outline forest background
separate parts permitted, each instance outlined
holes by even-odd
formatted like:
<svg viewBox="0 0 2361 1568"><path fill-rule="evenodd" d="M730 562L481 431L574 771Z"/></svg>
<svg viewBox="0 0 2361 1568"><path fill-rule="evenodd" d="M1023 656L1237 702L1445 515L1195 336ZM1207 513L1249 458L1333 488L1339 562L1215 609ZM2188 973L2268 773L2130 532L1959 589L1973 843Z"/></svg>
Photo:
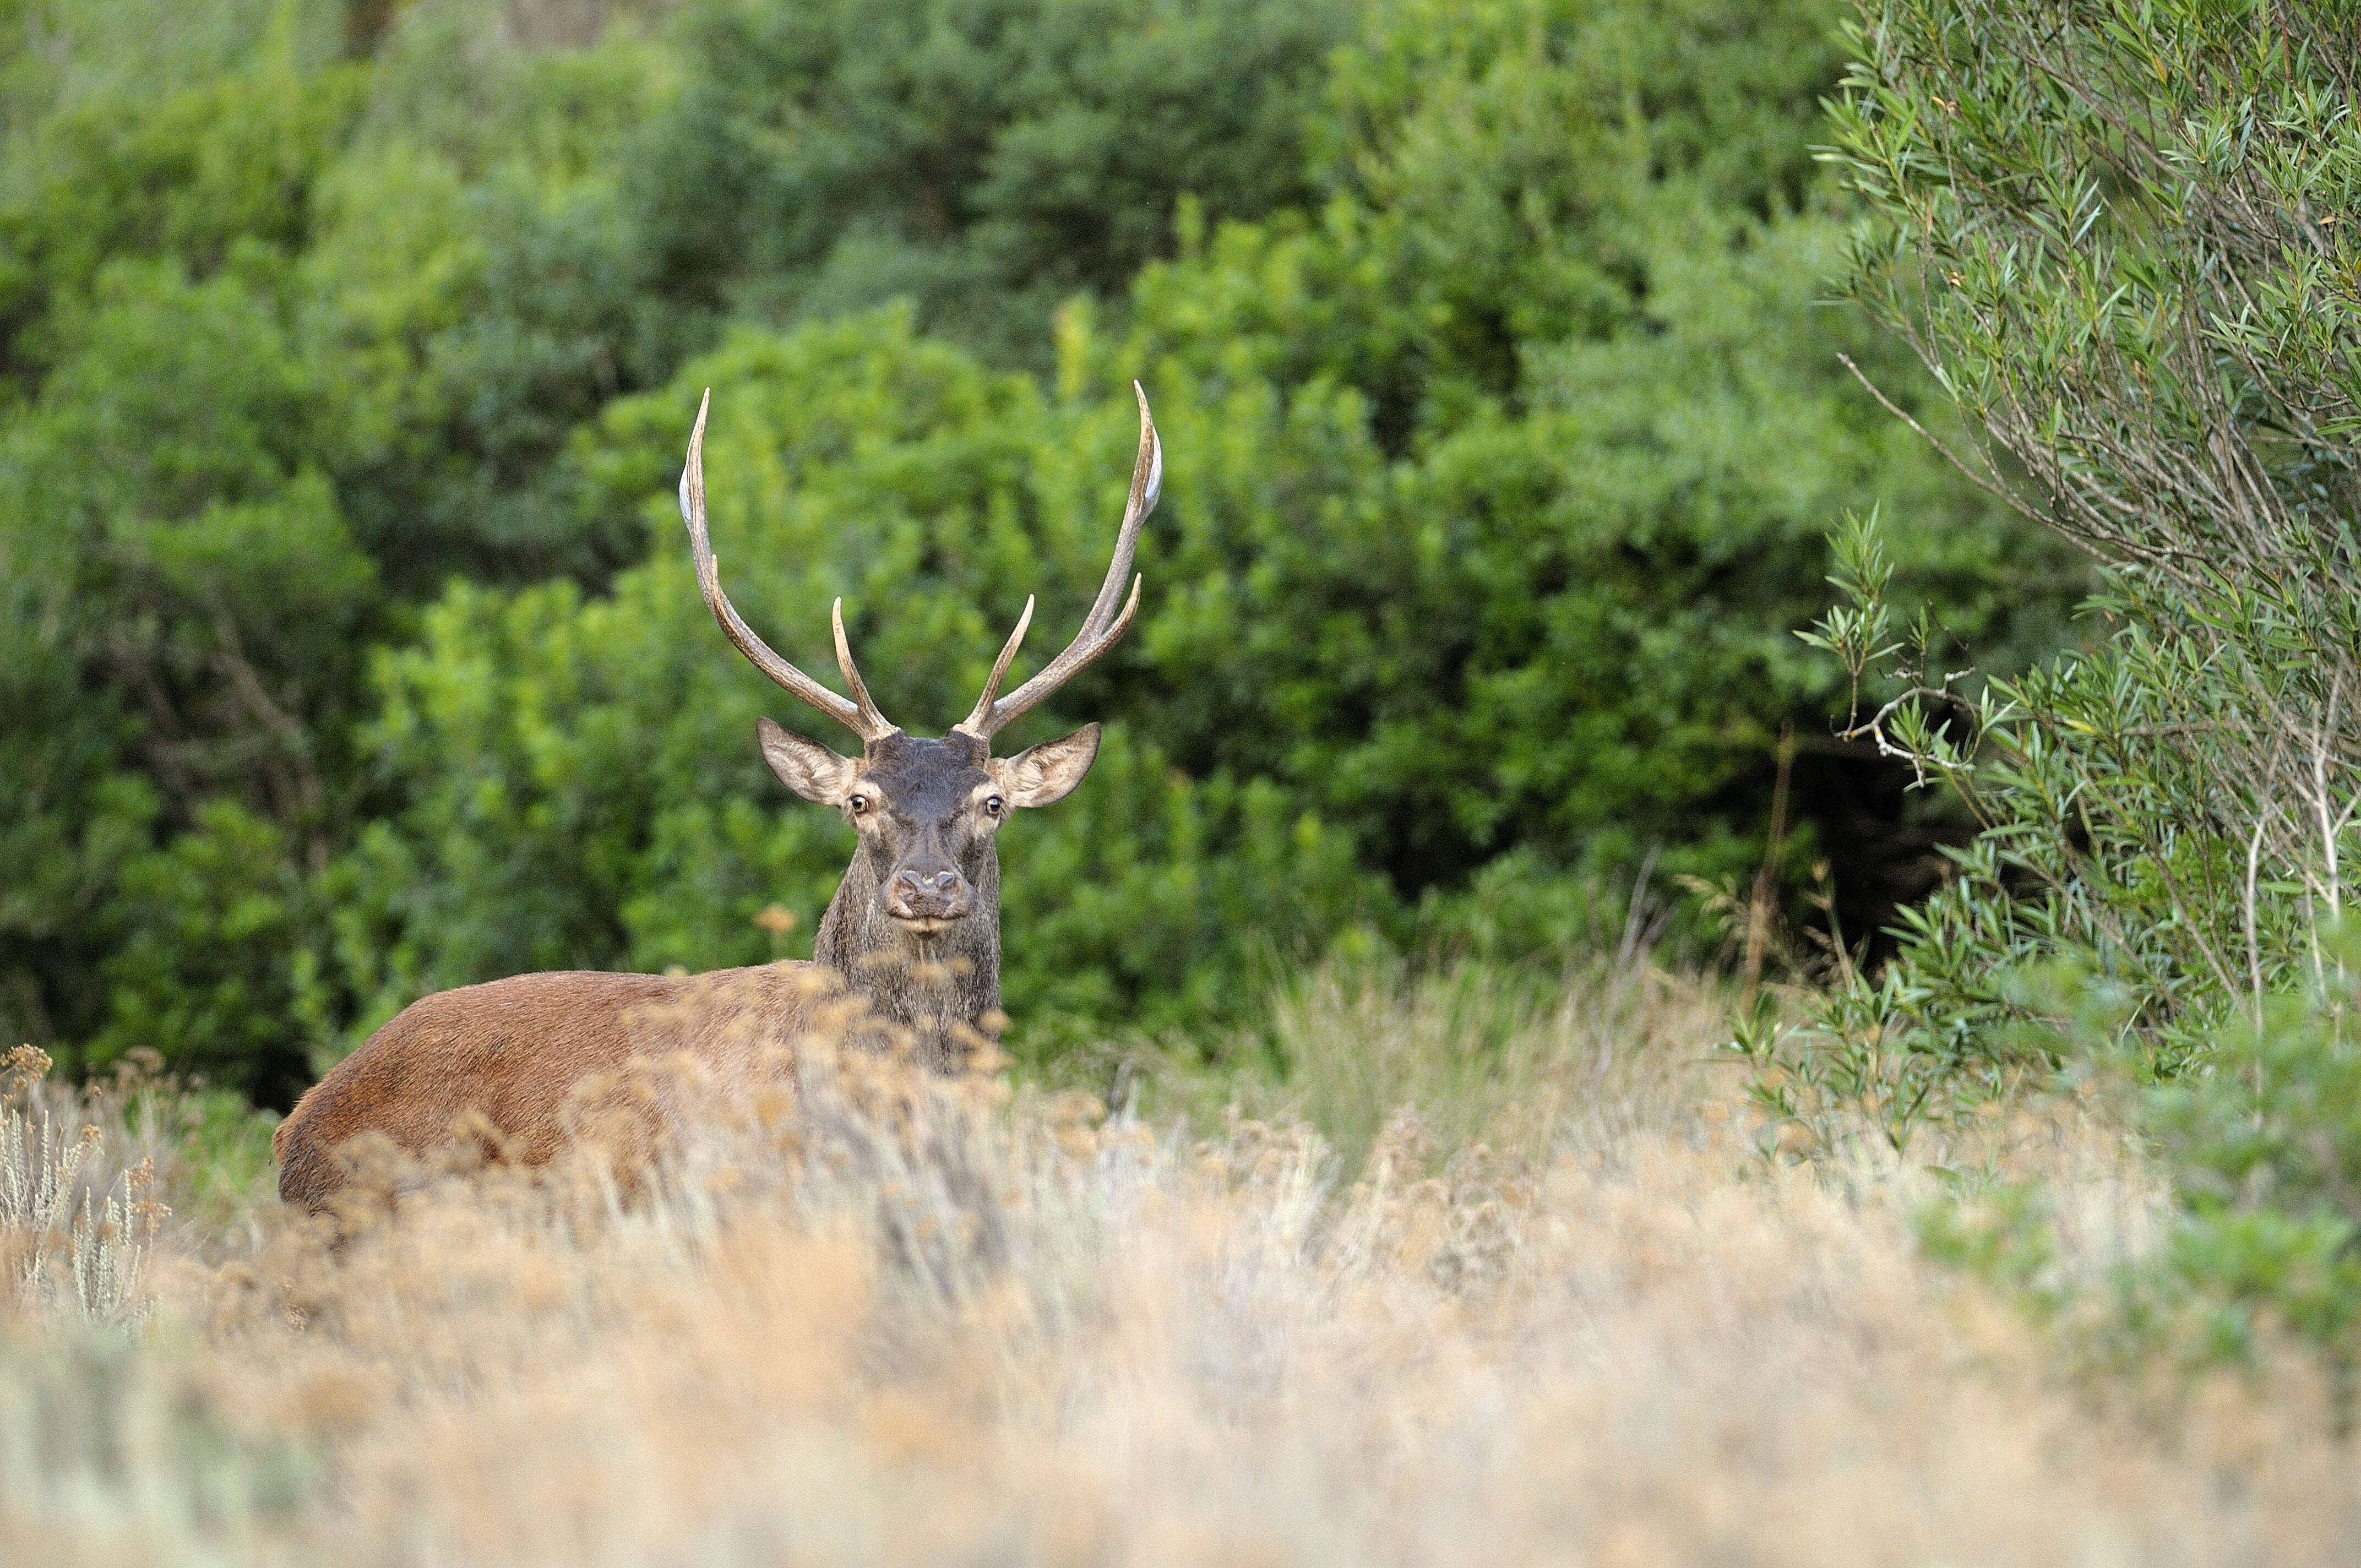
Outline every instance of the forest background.
<svg viewBox="0 0 2361 1568"><path fill-rule="evenodd" d="M774 787L751 742L758 713L818 731L727 648L696 594L671 491L698 393L712 388L711 512L736 602L790 658L826 669L826 604L838 595L883 707L928 729L961 713L1027 593L1056 643L1093 591L1128 468L1133 377L1151 396L1170 466L1141 554L1145 607L1127 641L1012 742L1101 718L1109 737L1087 790L1025 823L1006 855L1006 992L1022 1059L1110 1033L1212 1038L1298 962L1376 948L1554 964L1633 930L1715 951L1730 905L1762 899L1851 945L1927 891L1967 820L1864 739L1837 740L1847 672L1795 638L1830 602L1825 535L1848 512L1881 514L1901 606L1930 600L1979 670L2005 674L2066 645L2081 558L1967 482L1856 382L1842 356L1939 433L1955 428L1907 347L1829 294L1861 201L1813 157L1845 61L1835 0L689 0L678 5L297 0L9 0L0 45L0 1030L88 1071L137 1048L272 1105L421 993L527 969L712 967L806 954L851 834Z"/></svg>

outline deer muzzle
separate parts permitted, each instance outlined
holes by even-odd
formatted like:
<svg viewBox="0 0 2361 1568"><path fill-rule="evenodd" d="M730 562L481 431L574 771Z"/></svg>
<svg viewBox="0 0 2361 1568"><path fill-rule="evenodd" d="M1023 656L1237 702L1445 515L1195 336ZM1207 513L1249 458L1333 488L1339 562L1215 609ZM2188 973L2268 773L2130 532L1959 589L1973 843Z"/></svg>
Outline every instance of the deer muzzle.
<svg viewBox="0 0 2361 1568"><path fill-rule="evenodd" d="M889 884L885 902L888 913L895 918L930 930L968 915L972 904L972 888L955 868L948 867L905 866L897 871Z"/></svg>

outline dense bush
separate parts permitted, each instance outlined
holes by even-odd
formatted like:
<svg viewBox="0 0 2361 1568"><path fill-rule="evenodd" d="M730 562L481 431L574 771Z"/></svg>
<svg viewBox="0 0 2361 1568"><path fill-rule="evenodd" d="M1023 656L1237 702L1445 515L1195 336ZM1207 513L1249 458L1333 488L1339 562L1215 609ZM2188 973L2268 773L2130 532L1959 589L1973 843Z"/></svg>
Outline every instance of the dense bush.
<svg viewBox="0 0 2361 1568"><path fill-rule="evenodd" d="M10 70L10 143L0 212L0 566L8 580L0 707L9 714L8 892L0 917L0 1014L10 1033L64 1044L85 1064L152 1044L182 1065L280 1095L307 1072L289 955L319 918L316 879L371 806L348 741L368 702L366 648L405 629L406 598L459 571L532 576L597 555L573 518L533 521L556 444L596 398L533 411L535 365L486 287L518 241L484 217L520 181L560 209L613 121L611 54L514 64L502 82L506 118L467 126L498 145L470 165L428 109L403 98L401 60L373 68L336 58L337 17L322 7L224 5L194 16L124 1L54 16L36 5L13 17L17 49L65 60L48 75ZM118 73L111 51L135 35L142 70ZM522 448L522 477L496 473L500 451Z"/></svg>
<svg viewBox="0 0 2361 1568"><path fill-rule="evenodd" d="M2109 1141L2135 1147L2170 1200L2147 1213L2136 1201L2116 1217L2115 1255L2103 1269L2065 1266L2070 1254L2088 1246L2092 1173L1968 1161L1946 1170L1948 1190L1920 1209L1919 1235L1933 1256L1988 1279L2037 1316L2068 1329L2070 1342L2102 1364L2142 1372L2233 1362L2259 1365L2290 1338L2312 1341L2338 1370L2342 1419L2350 1420L2351 1375L2361 1360L2361 1055L2353 1037L2356 951L2349 927L2323 931L2323 978L2271 994L2256 1012L2224 1015L2209 1032L2186 1031L2196 1062L2160 1082L2135 1026L2140 992L2063 962L2022 985L2020 995L2048 1016L2015 1026L2015 1046L2068 1059L2079 1095L2103 1107Z"/></svg>
<svg viewBox="0 0 2361 1568"><path fill-rule="evenodd" d="M1118 296L1140 265L1170 251L1176 204L1185 194L1213 218L1254 217L1310 195L1302 145L1317 103L1324 52L1345 33L1349 7L1340 0L1273 5L1249 0L925 0L884 8L851 0L786 5L765 0L718 0L686 7L678 34L687 80L667 112L632 150L627 182L634 236L647 252L653 287L685 310L774 322L861 312L900 298L917 302L921 326L1004 358L1046 369L1051 313L1073 292Z"/></svg>
<svg viewBox="0 0 2361 1568"><path fill-rule="evenodd" d="M604 962L642 968L765 961L776 948L752 917L776 901L798 916L803 952L852 847L843 822L785 795L753 747L755 716L769 710L845 745L729 650L699 598L685 548L622 575L611 598L586 598L568 583L508 595L459 587L431 610L421 642L381 661L382 709L365 739L410 803L369 829L331 876L339 975L363 998L365 1026L423 991L493 973ZM815 325L785 338L751 331L687 367L686 382L714 387L708 499L731 596L788 656L815 670L831 667L826 606L837 592L882 707L914 729L937 733L966 711L1027 591L1040 591L1044 628L1077 626L1104 571L1136 437L1120 407L1051 404L1027 377L984 370L960 350L914 335L906 312ZM1007 995L1019 1011L1158 1025L1227 1010L1221 989L1372 895L1349 845L1266 781L1180 774L1137 726L1117 725L1083 794L1011 828L1006 842ZM588 466L629 496L677 463L679 391L612 405ZM667 544L680 529L669 495L648 505Z"/></svg>
<svg viewBox="0 0 2361 1568"><path fill-rule="evenodd" d="M1936 371L1977 436L1959 456L2013 506L2081 543L2106 565L2086 649L2014 678L1961 676L1927 625L1905 626L1885 599L1893 562L1876 523L1856 520L1837 541L1841 603L1807 638L1839 655L1856 685L1850 729L1954 792L1982 825L1941 893L1909 914L1896 960L1839 990L1808 1027L1741 1036L1762 1068L1756 1093L1810 1145L1866 1110L1897 1146L1935 1117L1995 1102L2064 1068L2133 1080L2138 1129L2171 1185L2177 1211L2163 1245L2119 1271L2100 1320L2144 1350L2161 1335L2210 1355L2293 1329L2353 1362L2361 1284L2354 1265L2356 1087L2349 872L2356 853L2361 695L2361 135L2350 115L2361 28L2350 6L2309 4L1996 5L1896 0L1862 5L1838 124L1841 164L1880 217L1855 249L1851 288ZM1936 1211L1928 1234L1939 1250L2042 1292L2059 1195L2034 1182Z"/></svg>
<svg viewBox="0 0 2361 1568"><path fill-rule="evenodd" d="M768 950L750 916L786 892L807 933L845 853L840 832L788 803L776 828L747 733L760 678L734 666L690 590L667 489L697 390L716 388L716 526L746 603L825 669L820 605L846 590L883 701L912 724L940 726L961 711L1027 591L1046 587L1044 627L1071 625L1099 571L1124 470L1124 379L1145 378L1169 444L1168 496L1143 556L1152 593L1130 644L1060 702L1118 725L1099 805L1046 815L1010 852L1010 1003L1021 1020L1070 1012L1149 1027L1235 1014L1251 958L1367 925L1398 940L1482 926L1517 949L1562 942L1596 919L1597 889L1663 843L1668 870L1725 874L1753 866L1781 718L1818 712L1829 685L1784 631L1821 597L1806 543L1846 501L1880 495L1981 527L1927 529L1934 577L1991 597L1961 618L1984 630L2007 586L2004 542L1942 471L1847 381L1810 289L1836 255L1836 222L1792 206L1810 180L1799 142L1782 161L1725 156L1803 123L1822 57L1807 28L1700 9L1433 16L1411 8L1340 56L1331 91L1354 108L1315 173L1338 190L1318 211L1219 225L1183 207L1181 256L1143 270L1115 325L1069 313L1048 399L882 315L737 338L661 396L615 406L577 456L587 484L650 514L659 554L616 584L626 622L703 669L690 698L644 667L610 663L609 605L535 598L532 630L500 630L489 603L452 600L393 674L380 760L419 806L389 820L351 871L371 916L338 945L367 1027L419 988L536 964L702 962ZM614 748L597 768L487 741L478 713ZM1654 51L1659 116L1633 126L1618 93L1634 39ZM514 695L461 710L437 683L463 670Z"/></svg>
<svg viewBox="0 0 2361 1568"><path fill-rule="evenodd" d="M1533 952L1622 922L1621 897L1652 853L1668 876L1798 878L1826 856L1850 929L1911 892L1939 834L1863 748L1806 744L1794 764L1795 830L1764 854L1783 729L1816 735L1839 681L1784 634L1825 602L1811 539L1841 509L1883 504L1926 591L1998 668L2049 643L2067 572L1873 407L1835 358L1844 348L1915 408L1924 390L1894 349L1813 296L1840 251L1846 204L1807 150L1837 63L1820 1L1262 6L1176 0L1141 14L1083 0L852 9L710 0L575 47L528 49L499 10L454 5L170 11L111 0L88 20L28 14L4 70L0 543L9 739L0 831L16 866L0 906L0 1024L84 1067L140 1044L274 1098L422 989L543 964L708 966L800 949L846 846L762 775L747 726L771 697L701 618L667 499L697 392L716 387L716 530L745 608L776 640L823 665L822 607L843 592L883 696L919 729L956 717L1027 591L1045 595L1038 644L1066 632L1103 561L1128 444L1124 383L1148 384L1172 455L1138 629L1058 706L1118 725L1092 788L1011 843L1009 994L1034 1028L1218 1025L1250 1003L1263 971L1348 935ZM182 53L143 73L97 63L125 32ZM775 900L805 919L784 941L749 923ZM18 66L61 38L68 70Z"/></svg>
<svg viewBox="0 0 2361 1568"><path fill-rule="evenodd" d="M2345 904L2361 740L2361 563L2354 555L2361 428L2361 137L2346 109L2360 33L2345 7L2307 5L2017 6L1897 4L1866 8L1839 123L1844 168L1882 214L1856 251L1852 288L1940 374L1978 431L1991 485L2110 564L2093 614L2103 639L2081 655L1967 695L1912 638L1890 638L1875 536L1857 529L1840 552L1853 602L1819 630L1859 675L1901 661L1862 731L1955 785L1984 827L1944 893L1911 915L1900 961L1840 998L1822 1030L1799 1045L1803 1069L1906 1121L1916 1108L1988 1092L2053 1054L2022 1048L2050 1018L2016 977L2063 959L2126 991L2125 1027L2161 1075L2202 1058L2225 1019L2292 985L2324 983L2319 933Z"/></svg>

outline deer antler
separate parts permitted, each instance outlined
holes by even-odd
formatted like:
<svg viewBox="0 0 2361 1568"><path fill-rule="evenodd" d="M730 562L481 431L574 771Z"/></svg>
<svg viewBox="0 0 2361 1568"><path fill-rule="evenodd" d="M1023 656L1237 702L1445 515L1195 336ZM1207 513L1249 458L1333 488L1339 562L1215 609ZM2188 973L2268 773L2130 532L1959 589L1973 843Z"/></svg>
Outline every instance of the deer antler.
<svg viewBox="0 0 2361 1568"><path fill-rule="evenodd" d="M772 650L745 624L720 587L717 558L710 545L705 507L701 451L710 399L709 388L700 403L679 488L680 508L690 535L697 575L707 604L729 639L748 660L781 687L873 742L898 731L876 707L855 666L845 635L840 598L832 609L832 627L840 672L853 697L850 701L825 687Z"/></svg>
<svg viewBox="0 0 2361 1568"><path fill-rule="evenodd" d="M1004 699L996 695L1029 625L1035 605L1030 596L1015 630L999 655L973 711L955 729L985 740L1041 703L1074 675L1105 652L1126 630L1138 607L1142 580L1131 571L1142 524L1160 496L1162 453L1143 389L1134 381L1140 416L1140 441L1127 503L1105 580L1076 638L1062 652ZM1117 614L1116 606L1126 576L1131 578L1130 593Z"/></svg>

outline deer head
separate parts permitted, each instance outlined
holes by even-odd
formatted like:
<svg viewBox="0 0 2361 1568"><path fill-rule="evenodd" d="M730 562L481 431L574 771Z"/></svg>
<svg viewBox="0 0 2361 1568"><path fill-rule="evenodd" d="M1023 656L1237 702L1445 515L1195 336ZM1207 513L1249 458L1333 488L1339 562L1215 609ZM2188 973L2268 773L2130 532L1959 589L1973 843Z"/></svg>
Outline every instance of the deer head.
<svg viewBox="0 0 2361 1568"><path fill-rule="evenodd" d="M776 685L861 736L863 752L852 759L761 718L757 740L773 771L796 795L841 811L859 837L859 847L817 934L815 957L836 970L887 1017L941 1036L966 1029L986 1033L997 1007L999 962L997 830L1016 809L1054 804L1076 788L1095 758L1101 732L1096 723L1005 759L991 755L992 738L1104 654L1127 629L1139 603L1141 580L1131 572L1140 530L1160 494L1161 451L1143 391L1134 383L1140 411L1140 439L1129 496L1105 579L1076 637L1055 659L1005 696L1000 692L1034 614L1030 597L969 716L939 739L911 736L881 715L858 670L845 633L840 598L832 608L833 639L846 696L829 689L773 651L747 627L721 588L705 513L701 451L710 392L699 406L679 496L703 597L729 640Z"/></svg>

